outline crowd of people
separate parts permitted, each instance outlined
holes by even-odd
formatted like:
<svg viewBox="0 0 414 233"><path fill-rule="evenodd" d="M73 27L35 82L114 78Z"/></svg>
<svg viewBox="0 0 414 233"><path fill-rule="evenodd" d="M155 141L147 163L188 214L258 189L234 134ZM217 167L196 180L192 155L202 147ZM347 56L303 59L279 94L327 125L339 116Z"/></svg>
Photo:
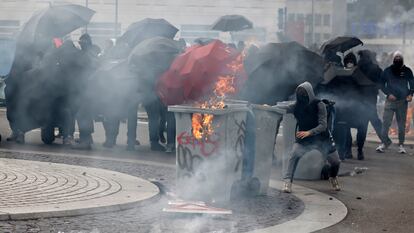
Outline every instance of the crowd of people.
<svg viewBox="0 0 414 233"><path fill-rule="evenodd" d="M129 50L127 45L120 43L115 46L113 41L108 40L102 50L92 43L92 39L87 33L79 38L79 49L72 40L61 41L54 40L45 53L33 53L31 59L22 59L28 54L19 54L16 50L16 58L9 76L6 80L7 85L5 90L8 119L12 133L6 140L25 143L25 133L42 125L42 139L46 144L54 141L55 126L59 127L59 134L63 139L63 144L70 145L76 149L90 150L93 143L94 121L102 121L105 131L105 141L102 145L111 149L116 144L120 123L123 119L127 119L127 150L134 150L140 143L137 139L137 114L139 105L143 106L148 116L149 138L151 150L155 151L174 152L176 136L174 114L167 111L167 107L156 94L154 84L144 84L131 85L127 82L121 88L133 88L132 94L120 102L114 102L109 110L105 105L99 107L99 102L107 102L90 89L90 77L108 75L108 67L113 68L122 67L124 63L110 63L114 60L127 57ZM376 152L383 152L392 144L388 134L395 114L398 127L398 152L403 154L407 153L404 147L407 109L408 103L412 101L414 90L414 79L412 71L404 63L404 58L402 52L396 52L392 55L391 64L387 56L382 57L380 65L377 61L376 54L367 50L360 50L356 55L351 51L342 59L335 54L325 53L326 70L332 67L340 68L347 71L329 82L323 82L315 86L307 82L298 86L295 93L296 101L287 108L298 120L298 129L288 168L284 176L286 180L284 191L291 192L291 186L298 161L310 150L319 149L331 165L329 175L333 189L340 191L337 177L341 160L353 158L352 149L353 142L351 128L357 129L356 143L359 161L364 159L364 147L369 122L373 126L381 142ZM385 97L382 121L378 114L377 103L381 96ZM118 88L105 81L91 86L102 85L111 88ZM229 45L241 50L248 49L242 42L237 45ZM335 102L335 114L330 112L329 100ZM79 129L79 139L74 139L76 121ZM39 76L45 77L50 76L60 78L42 80ZM35 89L37 97L31 100L30 95ZM137 75L131 71L121 76ZM181 41L182 51L186 48L186 44ZM45 127L43 122L53 122Z"/></svg>

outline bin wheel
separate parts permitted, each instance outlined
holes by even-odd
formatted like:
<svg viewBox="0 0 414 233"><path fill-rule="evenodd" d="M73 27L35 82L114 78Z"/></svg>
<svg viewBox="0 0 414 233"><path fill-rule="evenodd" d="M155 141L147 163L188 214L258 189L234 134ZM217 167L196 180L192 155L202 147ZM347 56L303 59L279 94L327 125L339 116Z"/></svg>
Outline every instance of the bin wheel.
<svg viewBox="0 0 414 233"><path fill-rule="evenodd" d="M52 144L54 142L55 138L54 131L54 127L48 126L41 129L41 140L46 144Z"/></svg>

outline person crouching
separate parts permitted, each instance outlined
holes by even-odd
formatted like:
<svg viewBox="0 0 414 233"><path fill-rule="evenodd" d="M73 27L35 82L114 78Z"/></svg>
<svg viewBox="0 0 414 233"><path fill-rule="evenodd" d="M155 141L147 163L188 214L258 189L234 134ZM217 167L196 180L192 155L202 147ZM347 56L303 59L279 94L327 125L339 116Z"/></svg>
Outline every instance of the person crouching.
<svg viewBox="0 0 414 233"><path fill-rule="evenodd" d="M312 86L309 82L305 82L297 87L296 92L296 102L288 106L287 107L287 111L293 113L297 122L296 142L294 143L287 169L283 177L284 181L284 186L282 191L288 193L292 193L292 184L295 171L299 161L306 153L314 149L319 150L326 158L330 165L330 180L333 190L337 191L341 190L339 184L337 177L340 165L340 159L338 154L331 141L328 129L328 116L326 106L321 100L315 98L314 92Z"/></svg>

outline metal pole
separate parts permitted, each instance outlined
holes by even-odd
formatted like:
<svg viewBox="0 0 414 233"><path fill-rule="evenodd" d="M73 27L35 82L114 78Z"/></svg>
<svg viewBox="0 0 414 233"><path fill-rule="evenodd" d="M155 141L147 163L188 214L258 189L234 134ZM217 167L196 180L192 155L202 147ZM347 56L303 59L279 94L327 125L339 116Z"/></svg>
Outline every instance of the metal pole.
<svg viewBox="0 0 414 233"><path fill-rule="evenodd" d="M85 0L85 7L87 7L88 9L89 4L89 0ZM85 33L87 33L88 29L88 25L86 25L85 28Z"/></svg>
<svg viewBox="0 0 414 233"><path fill-rule="evenodd" d="M312 0L312 4L311 2L312 6L311 8L312 12L312 16L311 29L311 45L315 44L314 43L314 27L315 19L314 4L314 0Z"/></svg>
<svg viewBox="0 0 414 233"><path fill-rule="evenodd" d="M117 37L118 21L118 0L115 0L115 18L114 33L114 37Z"/></svg>
<svg viewBox="0 0 414 233"><path fill-rule="evenodd" d="M402 25L402 38L403 36L402 40L403 38L402 44L403 42L403 52L405 52L406 42L406 37L407 23L404 21Z"/></svg>

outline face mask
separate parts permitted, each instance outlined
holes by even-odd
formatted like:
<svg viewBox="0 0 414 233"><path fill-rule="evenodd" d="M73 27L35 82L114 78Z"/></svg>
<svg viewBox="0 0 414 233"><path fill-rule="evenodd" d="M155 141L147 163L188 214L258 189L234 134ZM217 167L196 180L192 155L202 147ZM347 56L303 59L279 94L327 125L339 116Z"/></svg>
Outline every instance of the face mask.
<svg viewBox="0 0 414 233"><path fill-rule="evenodd" d="M305 95L297 95L297 102L301 104L308 104L309 102L309 97Z"/></svg>
<svg viewBox="0 0 414 233"><path fill-rule="evenodd" d="M352 63L347 63L346 66L348 68L353 68L354 66L354 64Z"/></svg>
<svg viewBox="0 0 414 233"><path fill-rule="evenodd" d="M393 62L394 66L398 67L396 68L401 68L403 65L403 60L401 59L395 59Z"/></svg>

